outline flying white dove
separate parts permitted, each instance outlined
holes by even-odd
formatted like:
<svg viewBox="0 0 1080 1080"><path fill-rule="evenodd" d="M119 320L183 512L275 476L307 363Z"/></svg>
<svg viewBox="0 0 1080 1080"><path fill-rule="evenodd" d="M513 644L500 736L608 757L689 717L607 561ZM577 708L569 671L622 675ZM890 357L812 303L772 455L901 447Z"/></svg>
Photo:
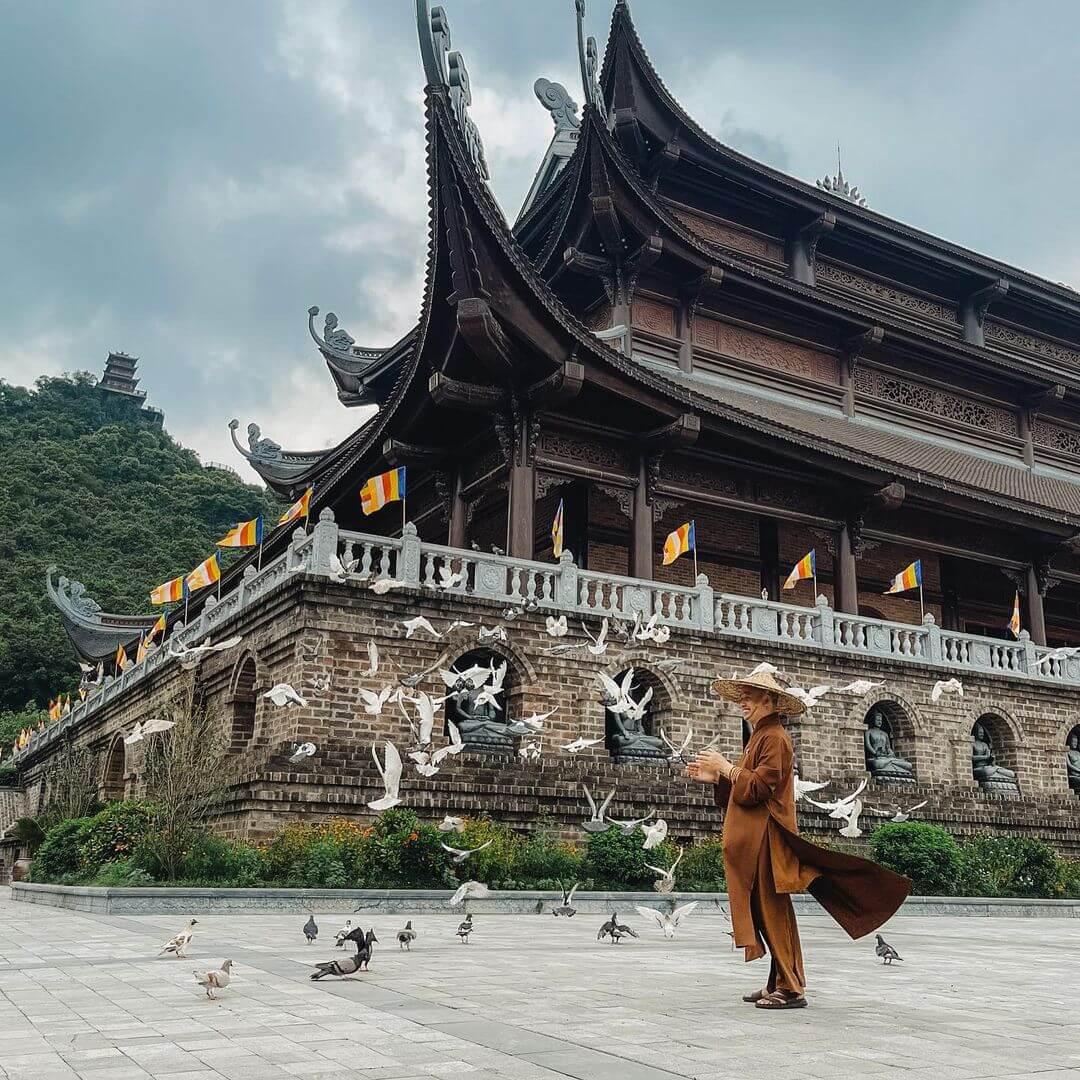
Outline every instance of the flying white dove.
<svg viewBox="0 0 1080 1080"><path fill-rule="evenodd" d="M522 744L518 750L518 756L525 761L536 761L540 759L542 751L542 740L532 740Z"/></svg>
<svg viewBox="0 0 1080 1080"><path fill-rule="evenodd" d="M432 587L445 591L452 590L463 583L465 579L465 575L464 571L453 571L448 563L443 563L437 570L437 580Z"/></svg>
<svg viewBox="0 0 1080 1080"><path fill-rule="evenodd" d="M635 905L637 911L643 917L655 921L663 933L664 939L674 939L675 931L681 920L688 916L698 905L698 901L692 901L676 908L669 913L651 907Z"/></svg>
<svg viewBox="0 0 1080 1080"><path fill-rule="evenodd" d="M609 628L609 620L605 616L602 621L599 633L594 637L583 621L582 627L590 642L587 646L590 653L598 656L605 653L608 645L607 640Z"/></svg>
<svg viewBox="0 0 1080 1080"><path fill-rule="evenodd" d="M449 624L444 632L444 636L448 636L455 631L459 629L466 629L474 627L476 624L473 622L456 619Z"/></svg>
<svg viewBox="0 0 1080 1080"><path fill-rule="evenodd" d="M242 636L236 636L216 644L212 644L209 639L199 645L187 646L182 645L170 639L168 646L168 655L179 660L182 666L187 667L195 666L209 653L226 651L234 648L242 642Z"/></svg>
<svg viewBox="0 0 1080 1080"><path fill-rule="evenodd" d="M666 820L658 818L655 822L644 826L645 838L643 845L643 850L650 850L661 843L666 839L668 832L668 826Z"/></svg>
<svg viewBox="0 0 1080 1080"><path fill-rule="evenodd" d="M805 781L800 778L796 769L794 773L794 795L796 802L812 793L827 787L831 781L821 782L815 782Z"/></svg>
<svg viewBox="0 0 1080 1080"><path fill-rule="evenodd" d="M404 580L400 580L388 577L384 577L373 581L370 586L371 591L379 595L384 595L395 589L400 589L408 587L408 583Z"/></svg>
<svg viewBox="0 0 1080 1080"><path fill-rule="evenodd" d="M395 745L386 739L384 757L385 765L380 763L375 743L372 747L372 754L385 788L384 796L367 804L370 809L380 812L400 804L399 789L403 766L401 756Z"/></svg>
<svg viewBox="0 0 1080 1080"><path fill-rule="evenodd" d="M436 639L441 639L442 634L438 632L427 618L421 615L403 621L401 625L405 628L405 638L411 638L417 631L422 630L429 634Z"/></svg>
<svg viewBox="0 0 1080 1080"><path fill-rule="evenodd" d="M501 712L502 706L498 699L504 688L504 682L509 665L505 661L496 669L492 660L490 671L490 682L481 685L480 691L476 698L476 705L489 704Z"/></svg>
<svg viewBox="0 0 1080 1080"><path fill-rule="evenodd" d="M542 731L546 720L557 711L557 707L542 713L534 713L529 716L517 719L507 725L507 733L515 735L523 735L536 734Z"/></svg>
<svg viewBox="0 0 1080 1080"><path fill-rule="evenodd" d="M824 803L813 800L808 795L804 796L807 802L822 810L829 811L830 817L839 820L845 820L848 815L848 810L867 785L867 780L865 776L854 792L835 801Z"/></svg>
<svg viewBox="0 0 1080 1080"><path fill-rule="evenodd" d="M372 677L377 674L379 667L379 652L378 647L374 639L369 639L367 646L367 651L369 663L367 668L360 671L360 675L366 677Z"/></svg>
<svg viewBox="0 0 1080 1080"><path fill-rule="evenodd" d="M337 554L332 552L330 556L329 565L329 575L331 579L338 583L342 583L346 581L351 571L342 561ZM355 568L355 561L351 561L352 568Z"/></svg>
<svg viewBox="0 0 1080 1080"><path fill-rule="evenodd" d="M440 845L443 849L452 855L452 862L455 864L460 864L464 862L472 855L479 851L483 850L491 844L494 840L490 839L488 841L472 849L458 849L441 842Z"/></svg>
<svg viewBox="0 0 1080 1080"><path fill-rule="evenodd" d="M507 643L508 639L505 629L500 625L490 628L481 626L478 632L478 641L483 642L497 641Z"/></svg>
<svg viewBox="0 0 1080 1080"><path fill-rule="evenodd" d="M639 720L643 718L652 699L654 691L653 687L648 687L639 699L635 699L628 695L628 702L625 714L628 719L635 720Z"/></svg>
<svg viewBox="0 0 1080 1080"><path fill-rule="evenodd" d="M281 707L289 705L307 706L307 701L289 683L278 683L261 696L268 699L276 706Z"/></svg>
<svg viewBox="0 0 1080 1080"><path fill-rule="evenodd" d="M653 884L654 890L661 893L669 893L673 891L674 887L676 869L683 857L683 848L679 846L677 856L670 867L666 869L657 867L650 864L643 864L648 868L661 876Z"/></svg>
<svg viewBox="0 0 1080 1080"><path fill-rule="evenodd" d="M580 737L567 744L563 744L561 748L566 751L572 753L577 753L584 749L603 743L603 739L586 739Z"/></svg>
<svg viewBox="0 0 1080 1080"><path fill-rule="evenodd" d="M692 727L680 745L677 747L660 727L660 736L671 751L670 761L674 762L679 761L685 761L685 754L694 735Z"/></svg>
<svg viewBox="0 0 1080 1080"><path fill-rule="evenodd" d="M141 722L136 722L131 732L123 738L123 742L127 745L132 745L144 739Z"/></svg>
<svg viewBox="0 0 1080 1080"><path fill-rule="evenodd" d="M612 789L598 807L588 787L583 782L582 787L590 809L590 818L581 825L584 830L590 832L605 832L610 827L605 817L605 813L616 791Z"/></svg>
<svg viewBox="0 0 1080 1080"><path fill-rule="evenodd" d="M1035 666L1040 668L1054 661L1062 661L1073 657L1080 654L1080 648L1070 647L1055 648L1044 654L1035 661Z"/></svg>
<svg viewBox="0 0 1080 1080"><path fill-rule="evenodd" d="M868 807L863 808L867 811L876 815L890 817L891 823L902 823L908 821L916 811L927 805L927 801L925 800L911 806L905 810L897 806L887 810Z"/></svg>
<svg viewBox="0 0 1080 1080"><path fill-rule="evenodd" d="M451 742L433 751L413 751L408 755L416 764L416 770L421 776L429 777L437 773L443 761L449 756L458 754L464 747L458 727L452 721L447 721L447 727Z"/></svg>
<svg viewBox="0 0 1080 1080"><path fill-rule="evenodd" d="M934 683L931 693L931 701L935 703L939 701L944 693L955 693L962 697L964 692L962 683L956 678L951 678L947 680L940 680Z"/></svg>
<svg viewBox="0 0 1080 1080"><path fill-rule="evenodd" d="M654 613L647 622L643 622L641 613L639 612L636 617L633 629L631 633L632 638L640 642L644 642L652 640L654 634L657 626L658 614Z"/></svg>
<svg viewBox="0 0 1080 1080"><path fill-rule="evenodd" d="M777 674L779 669L774 665L768 662L760 663L748 673L748 677L760 674L768 674L773 675Z"/></svg>
<svg viewBox="0 0 1080 1080"><path fill-rule="evenodd" d="M844 686L834 688L836 693L849 693L858 696L862 696L868 693L872 690L885 684L882 682L863 679L857 679Z"/></svg>
<svg viewBox="0 0 1080 1080"><path fill-rule="evenodd" d="M456 906L465 900L486 898L492 895L488 885L475 881L467 881L461 885L451 898L449 902L450 906Z"/></svg>
<svg viewBox="0 0 1080 1080"><path fill-rule="evenodd" d="M597 672L596 677L600 682L604 691L603 698L605 708L612 713L624 713L630 706L630 692L634 674L634 668L629 668L624 674L622 680L618 683L603 672Z"/></svg>
<svg viewBox="0 0 1080 1080"><path fill-rule="evenodd" d="M454 832L459 833L463 832L465 825L464 817L452 816L448 814L444 816L443 821L439 823L438 830L443 833Z"/></svg>
<svg viewBox="0 0 1080 1080"><path fill-rule="evenodd" d="M848 805L847 810L842 819L846 823L839 831L839 835L853 839L857 838L862 835L862 831L858 824L859 818L863 808L863 801L856 797L853 802Z"/></svg>
<svg viewBox="0 0 1080 1080"><path fill-rule="evenodd" d="M394 695L396 691L394 687L385 687L377 692L362 688L358 690L360 698L364 704L364 710L367 714L376 716L381 714L383 708Z"/></svg>
<svg viewBox="0 0 1080 1080"><path fill-rule="evenodd" d="M416 738L416 745L422 748L427 746L431 742L437 706L436 702L425 692L420 692L417 697L408 697L403 699L412 703L416 710L419 722L418 728L409 721Z"/></svg>
<svg viewBox="0 0 1080 1080"><path fill-rule="evenodd" d="M310 742L294 743L292 752L288 759L289 763L294 764L298 764L306 758L312 757L316 752L317 748L315 743Z"/></svg>
<svg viewBox="0 0 1080 1080"><path fill-rule="evenodd" d="M568 631L567 615L563 614L557 617L553 616L548 616L545 621L546 631L549 636L557 638L564 637Z"/></svg>
<svg viewBox="0 0 1080 1080"><path fill-rule="evenodd" d="M624 836L628 836L632 834L637 827L643 825L657 815L656 809L650 811L648 815L640 819L617 820L607 816L607 820L610 825L617 827Z"/></svg>
<svg viewBox="0 0 1080 1080"><path fill-rule="evenodd" d="M160 717L155 717L144 722L142 726L142 734L144 737L156 734L167 732L175 726L175 721L167 720Z"/></svg>
<svg viewBox="0 0 1080 1080"><path fill-rule="evenodd" d="M794 686L787 687L787 693L796 698L803 703L808 710L812 708L818 701L822 697L832 689L827 685L819 685L806 689Z"/></svg>

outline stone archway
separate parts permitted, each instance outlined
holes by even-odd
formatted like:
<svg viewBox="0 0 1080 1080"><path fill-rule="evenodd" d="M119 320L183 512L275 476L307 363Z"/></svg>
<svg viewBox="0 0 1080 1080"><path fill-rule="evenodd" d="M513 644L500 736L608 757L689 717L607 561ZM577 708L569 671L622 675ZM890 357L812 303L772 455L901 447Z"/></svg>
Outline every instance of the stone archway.
<svg viewBox="0 0 1080 1080"><path fill-rule="evenodd" d="M627 666L617 671L611 678L621 686L628 673L632 672L629 696L635 703L647 700L639 717L636 713L621 712L605 707L605 748L616 763L648 764L666 761L670 758L670 750L660 736L660 731L667 719L667 727L671 727L672 703L667 687L657 674L646 667L633 667Z"/></svg>
<svg viewBox="0 0 1080 1080"><path fill-rule="evenodd" d="M485 701L480 698L481 690L463 680L458 688L451 688L451 696L447 697L444 708L444 736L449 734L448 723L454 722L468 751L504 754L515 752L516 736L505 730L511 719L511 701L519 697L520 672L513 658L488 647L476 647L461 653L448 667L459 672L465 672L473 668L492 668L497 671L505 664L506 670L502 680L502 689L494 695L494 701ZM485 684L492 685L490 677Z"/></svg>
<svg viewBox="0 0 1080 1080"><path fill-rule="evenodd" d="M863 721L864 726L863 745L865 767L875 781L886 784L903 785L916 783L917 777L913 731L914 726L903 706L897 700L882 698L866 709Z"/></svg>
<svg viewBox="0 0 1080 1080"><path fill-rule="evenodd" d="M972 776L983 790L991 793L1016 794L1019 790L1018 775L1019 743L1014 730L1008 719L996 711L988 711L980 714L972 727Z"/></svg>
<svg viewBox="0 0 1080 1080"><path fill-rule="evenodd" d="M1069 732L1065 741L1066 763L1066 780L1071 791L1080 797L1080 724L1076 724Z"/></svg>
<svg viewBox="0 0 1080 1080"><path fill-rule="evenodd" d="M255 657L249 654L238 662L234 677L231 699L230 751L237 753L247 748L254 739L256 719L256 694L257 670Z"/></svg>
<svg viewBox="0 0 1080 1080"><path fill-rule="evenodd" d="M102 779L102 801L109 802L124 800L126 793L126 748L122 738L116 738L106 753Z"/></svg>

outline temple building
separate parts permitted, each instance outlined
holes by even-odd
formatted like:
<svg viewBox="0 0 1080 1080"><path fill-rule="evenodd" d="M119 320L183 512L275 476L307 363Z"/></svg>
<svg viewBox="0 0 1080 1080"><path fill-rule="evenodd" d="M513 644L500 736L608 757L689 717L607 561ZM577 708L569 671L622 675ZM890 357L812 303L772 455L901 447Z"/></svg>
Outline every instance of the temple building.
<svg viewBox="0 0 1080 1080"><path fill-rule="evenodd" d="M681 108L652 66L624 0L616 2L602 56L577 4L581 91L538 79L535 94L554 119L553 138L514 222L493 197L464 61L451 45L447 12L416 0L425 89L430 222L419 323L388 347L359 346L335 316L308 309L308 329L342 407L378 406L347 440L329 451L285 451L251 423L237 449L285 500L312 488L311 528L280 527L223 578L220 598L202 593L170 617L170 643L243 636L235 652L209 655L196 670L207 698L218 703L245 771L221 809L223 828L258 837L294 816L371 815L364 804L382 791L370 755L372 739L409 740L402 712L364 713L357 693L427 671L417 685L439 692L438 666L504 660L509 668L499 708L452 702L468 751L431 779L406 774L402 799L422 813L489 811L524 828L542 814L572 830L583 815L580 782L618 787L613 812L659 808L678 837L714 832L718 821L665 748L693 731L692 750L718 734L723 751L737 756L743 735L737 713L709 693L712 678L768 660L793 684L835 687L791 727L803 777L852 784L870 773L869 803L929 799L924 815L962 835L981 828L1042 837L1075 854L1080 843L1080 294L880 215L840 171L816 183L793 178L718 143ZM29 813L46 795L49 758L71 737L100 750L103 796L139 791L139 754L119 737L187 676L165 648L101 687L17 756ZM137 638L147 619L102 614L72 581L49 584L77 652L94 663ZM620 677L630 669L653 699L635 722L607 709L595 674ZM358 494L366 478L404 465L408 476L407 514L398 503L365 517ZM539 760L524 760L507 721L551 708ZM663 538L693 520L697 553L663 565ZM260 695L282 681L309 695L308 707L279 709ZM782 589L791 566L813 549L817 576ZM886 594L895 575L918 560L921 589ZM282 757L296 739L316 741L320 752L295 768ZM366 674L369 638L393 658L389 673ZM442 636L402 635L402 619L426 614ZM661 644L632 633L637 617L671 630ZM554 558L551 526L562 505L566 552ZM599 742L576 756L559 748L577 736ZM549 636L547 618L567 614L567 637ZM859 678L875 684L865 694L835 690ZM806 813L806 829L827 832L825 815ZM933 689L955 677L964 694ZM1018 597L1020 632L1008 627Z"/></svg>

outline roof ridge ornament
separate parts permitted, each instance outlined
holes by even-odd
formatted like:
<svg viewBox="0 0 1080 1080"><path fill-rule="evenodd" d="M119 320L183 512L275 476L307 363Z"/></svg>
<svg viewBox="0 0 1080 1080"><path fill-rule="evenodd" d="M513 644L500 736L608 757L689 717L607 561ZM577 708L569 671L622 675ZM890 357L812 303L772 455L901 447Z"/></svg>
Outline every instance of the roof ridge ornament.
<svg viewBox="0 0 1080 1080"><path fill-rule="evenodd" d="M827 175L823 178L816 181L816 186L820 189L850 202L859 207L867 207L867 200L860 192L857 186L850 185L842 173L840 143L837 147L837 171L835 176L831 177Z"/></svg>
<svg viewBox="0 0 1080 1080"><path fill-rule="evenodd" d="M543 107L551 114L556 134L579 130L578 104L571 98L567 90L562 84L539 77L534 84L534 92Z"/></svg>
<svg viewBox="0 0 1080 1080"><path fill-rule="evenodd" d="M458 124L463 142L478 173L487 181L490 176L479 131L467 111L472 103L471 84L465 62L460 52L452 51L449 23L444 8L440 5L430 9L428 0L416 0L417 25L420 49L428 87L444 87L448 92L451 110Z"/></svg>
<svg viewBox="0 0 1080 1080"><path fill-rule="evenodd" d="M608 124L608 116L599 83L600 64L596 40L592 35L586 39L584 25L586 8L585 0L575 0L579 62L586 107L592 105L604 122Z"/></svg>
<svg viewBox="0 0 1080 1080"><path fill-rule="evenodd" d="M321 338L314 326L314 318L320 314L320 307L313 305L308 310L308 325L310 335L327 360L349 364L351 372L355 367L357 361L377 361L389 350L385 348L368 348L356 345L351 335L339 325L338 317L332 312L328 312L325 317L323 334Z"/></svg>

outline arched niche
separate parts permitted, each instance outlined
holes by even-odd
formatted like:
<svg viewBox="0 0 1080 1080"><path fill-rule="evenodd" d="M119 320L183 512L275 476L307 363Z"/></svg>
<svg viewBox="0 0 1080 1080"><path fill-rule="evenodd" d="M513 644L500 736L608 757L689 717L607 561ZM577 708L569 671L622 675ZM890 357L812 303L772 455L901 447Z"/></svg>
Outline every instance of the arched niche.
<svg viewBox="0 0 1080 1080"><path fill-rule="evenodd" d="M636 711L612 710L605 699L605 747L615 763L652 764L669 760L671 750L659 735L665 719L671 715L671 700L666 687L658 676L645 667L625 667L612 676L614 681L621 686L628 673L632 673L629 696L635 702L646 702L639 716Z"/></svg>
<svg viewBox="0 0 1080 1080"><path fill-rule="evenodd" d="M126 793L126 785L125 780L126 766L125 745L122 738L116 738L106 753L102 779L102 799L106 802L124 800Z"/></svg>
<svg viewBox="0 0 1080 1080"><path fill-rule="evenodd" d="M913 750L913 723L902 705L895 700L881 699L867 709L864 719L863 752L866 769L874 780L884 784L899 785L914 784L917 778Z"/></svg>
<svg viewBox="0 0 1080 1080"><path fill-rule="evenodd" d="M1066 738L1066 774L1069 788L1080 797L1080 723L1071 729Z"/></svg>
<svg viewBox="0 0 1080 1080"><path fill-rule="evenodd" d="M1019 790L1017 771L1018 757L1018 747L1013 729L1005 718L994 712L983 712L972 726L972 776L983 790L992 793L1016 794Z"/></svg>
<svg viewBox="0 0 1080 1080"><path fill-rule="evenodd" d="M257 666L254 656L248 655L240 660L235 671L230 702L230 751L237 753L247 748L251 743L255 735Z"/></svg>
<svg viewBox="0 0 1080 1080"><path fill-rule="evenodd" d="M454 722L468 751L504 754L515 752L517 738L506 730L511 719L509 715L509 703L518 685L518 673L514 664L506 657L492 649L480 647L468 651L458 656L449 667L459 672L465 672L475 667L498 670L505 664L506 670L501 689L494 697L494 702L481 700L481 691L464 679L455 688L451 688L444 707L445 722ZM449 733L444 724L444 735Z"/></svg>

